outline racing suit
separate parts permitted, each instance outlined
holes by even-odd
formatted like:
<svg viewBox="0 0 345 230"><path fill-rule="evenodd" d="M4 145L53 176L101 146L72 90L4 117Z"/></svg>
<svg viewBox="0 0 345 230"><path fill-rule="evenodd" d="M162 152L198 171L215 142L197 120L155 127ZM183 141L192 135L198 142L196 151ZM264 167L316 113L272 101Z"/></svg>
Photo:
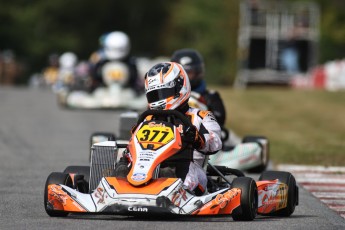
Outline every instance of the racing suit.
<svg viewBox="0 0 345 230"><path fill-rule="evenodd" d="M213 90L207 90L206 87L206 82L203 80L197 87L193 88L192 89L193 92L196 92L202 96L198 99L198 100L206 105L208 109L209 110L213 113L219 124L222 128L224 126L226 118L226 112L224 104L218 92Z"/></svg>
<svg viewBox="0 0 345 230"><path fill-rule="evenodd" d="M193 125L197 128L198 132L202 137L202 143L199 149L195 149L193 153L193 162L190 161L189 170L184 181L184 187L192 191L196 189L197 187L203 192L207 189L207 179L205 169L207 165L208 156L204 154L212 154L217 152L222 148L221 133L221 129L212 112L208 111L204 111L194 108L189 107L187 112L185 114L190 117Z"/></svg>

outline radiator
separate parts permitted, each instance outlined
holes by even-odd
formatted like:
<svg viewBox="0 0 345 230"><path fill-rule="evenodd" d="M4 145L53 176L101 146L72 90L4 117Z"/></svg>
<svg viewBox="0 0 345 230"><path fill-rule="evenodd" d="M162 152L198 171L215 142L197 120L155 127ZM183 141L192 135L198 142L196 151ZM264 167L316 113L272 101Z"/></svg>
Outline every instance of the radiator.
<svg viewBox="0 0 345 230"><path fill-rule="evenodd" d="M105 141L107 142L102 142L94 144L91 148L90 176L89 189L90 192L97 188L98 184L99 184L102 177L112 176L112 175L114 171L117 158L118 150L116 146L114 141Z"/></svg>

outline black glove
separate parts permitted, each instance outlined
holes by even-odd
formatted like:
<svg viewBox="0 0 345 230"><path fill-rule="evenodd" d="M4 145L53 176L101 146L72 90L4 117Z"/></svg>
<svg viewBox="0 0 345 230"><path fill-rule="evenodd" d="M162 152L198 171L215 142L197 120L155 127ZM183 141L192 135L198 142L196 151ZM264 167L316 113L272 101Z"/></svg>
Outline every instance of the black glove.
<svg viewBox="0 0 345 230"><path fill-rule="evenodd" d="M138 126L138 124L134 124L136 125L133 125L130 132L132 133L130 134L133 134L137 128Z"/></svg>
<svg viewBox="0 0 345 230"><path fill-rule="evenodd" d="M204 141L201 134L198 132L197 128L193 125L194 126L189 126L185 131L183 138L183 141L188 144L190 144L192 145L194 149L198 149L204 145Z"/></svg>

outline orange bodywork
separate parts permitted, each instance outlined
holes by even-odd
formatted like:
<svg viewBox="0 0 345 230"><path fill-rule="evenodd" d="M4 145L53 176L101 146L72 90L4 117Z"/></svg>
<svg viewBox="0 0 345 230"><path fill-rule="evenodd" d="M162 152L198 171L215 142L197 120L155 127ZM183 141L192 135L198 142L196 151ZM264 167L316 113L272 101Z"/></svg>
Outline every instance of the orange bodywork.
<svg viewBox="0 0 345 230"><path fill-rule="evenodd" d="M87 211L83 208L76 202L64 191L60 185L52 184L48 186L48 202L53 206L54 210L68 211L75 212L85 212Z"/></svg>
<svg viewBox="0 0 345 230"><path fill-rule="evenodd" d="M239 206L240 206L241 190L237 188L234 188L222 194L218 194L215 199L212 200L203 206L199 209L192 213L194 215L206 215L227 214L231 214L234 209Z"/></svg>
<svg viewBox="0 0 345 230"><path fill-rule="evenodd" d="M258 213L262 214L266 214L274 212L284 208L287 207L288 193L288 186L285 184L281 183L277 180L273 180L269 181L259 181L257 182L258 192L259 204L261 204L258 208ZM269 188L270 187L275 187L275 189L274 190Z"/></svg>
<svg viewBox="0 0 345 230"><path fill-rule="evenodd" d="M118 194L142 194L155 195L159 194L162 190L171 185L177 181L177 178L159 178L154 180L150 183L142 187L135 187L129 183L126 179L122 178L108 177L106 177L106 179L110 185L112 185L115 189Z"/></svg>
<svg viewBox="0 0 345 230"><path fill-rule="evenodd" d="M149 170L147 176L144 180L138 181L133 180L132 177L134 169L134 167L132 167L130 172L128 173L127 178L130 184L135 185L133 186L138 186L142 185L146 183L152 178L153 172L160 163L172 156L180 150L182 145L181 136L182 135L177 134L176 127L174 131L176 135L176 139L175 139L173 144L161 155L154 161ZM137 151L135 147L136 136L135 138L133 135L133 137L130 141L129 145L128 145L130 153L131 153L133 162L131 164L135 165L137 158ZM144 143L147 144L147 142Z"/></svg>

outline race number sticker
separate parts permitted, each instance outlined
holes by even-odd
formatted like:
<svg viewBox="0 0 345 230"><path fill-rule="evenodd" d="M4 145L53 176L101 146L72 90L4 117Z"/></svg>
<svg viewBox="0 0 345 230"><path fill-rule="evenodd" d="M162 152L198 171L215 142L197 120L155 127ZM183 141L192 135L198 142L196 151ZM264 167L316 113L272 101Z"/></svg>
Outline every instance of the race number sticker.
<svg viewBox="0 0 345 230"><path fill-rule="evenodd" d="M140 127L140 128L136 134L136 137L142 148L143 149L157 150L158 149L167 144L174 139L174 132L171 125L168 124L163 122L157 123L153 121L145 123Z"/></svg>
<svg viewBox="0 0 345 230"><path fill-rule="evenodd" d="M117 61L113 61L111 62L107 62L102 68L102 77L106 85L111 85L114 83L118 83L121 85L123 85L128 81L129 77L129 70L127 66L123 63Z"/></svg>

